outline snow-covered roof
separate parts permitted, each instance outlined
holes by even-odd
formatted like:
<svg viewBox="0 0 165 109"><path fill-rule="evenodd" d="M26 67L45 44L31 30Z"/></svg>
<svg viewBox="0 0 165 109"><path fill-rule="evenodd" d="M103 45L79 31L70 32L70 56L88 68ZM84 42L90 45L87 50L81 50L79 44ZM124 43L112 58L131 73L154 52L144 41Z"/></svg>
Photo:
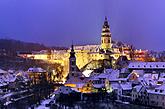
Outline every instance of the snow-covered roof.
<svg viewBox="0 0 165 109"><path fill-rule="evenodd" d="M71 88L72 90L76 92L81 92L76 88Z"/></svg>
<svg viewBox="0 0 165 109"><path fill-rule="evenodd" d="M109 69L104 69L104 73L102 73L97 77L100 78L105 78L111 81L115 80L119 78L119 70Z"/></svg>
<svg viewBox="0 0 165 109"><path fill-rule="evenodd" d="M72 87L65 86L61 86L59 89L54 92L54 94L60 94L60 93L64 94L68 94L74 91L70 88Z"/></svg>
<svg viewBox="0 0 165 109"><path fill-rule="evenodd" d="M14 73L15 71L16 70L11 70L11 69L7 71L10 73Z"/></svg>
<svg viewBox="0 0 165 109"><path fill-rule="evenodd" d="M149 89L146 91L151 94L156 94L165 95L165 84L162 85L158 87L153 90L154 89L150 90L152 89Z"/></svg>
<svg viewBox="0 0 165 109"><path fill-rule="evenodd" d="M165 69L165 62L131 62L128 67L128 68L133 69Z"/></svg>
<svg viewBox="0 0 165 109"><path fill-rule="evenodd" d="M161 73L160 72L160 77L163 78L165 78L165 72Z"/></svg>
<svg viewBox="0 0 165 109"><path fill-rule="evenodd" d="M0 69L0 74L4 74L9 73L7 71Z"/></svg>
<svg viewBox="0 0 165 109"><path fill-rule="evenodd" d="M99 46L101 45L81 45L83 46L79 45L75 45L74 48L76 50L93 50L93 51L101 47Z"/></svg>
<svg viewBox="0 0 165 109"><path fill-rule="evenodd" d="M41 103L41 105L40 105L35 109L51 109L48 107L46 107L46 104L49 104L51 101L51 99L45 99L47 100L43 100Z"/></svg>
<svg viewBox="0 0 165 109"><path fill-rule="evenodd" d="M144 70L133 70L132 73L136 73L140 76L143 76L144 74Z"/></svg>
<svg viewBox="0 0 165 109"><path fill-rule="evenodd" d="M105 87L104 84L94 84L94 86L93 84L94 88L101 88Z"/></svg>
<svg viewBox="0 0 165 109"><path fill-rule="evenodd" d="M159 78L158 81L162 81L165 82L165 78Z"/></svg>
<svg viewBox="0 0 165 109"><path fill-rule="evenodd" d="M76 84L80 85L78 84L83 84L87 82L88 80L88 78L80 77L72 77L68 79L65 84L73 84L78 85Z"/></svg>
<svg viewBox="0 0 165 109"><path fill-rule="evenodd" d="M11 93L8 93L6 94L1 98L5 98L10 96L14 94L12 91Z"/></svg>
<svg viewBox="0 0 165 109"><path fill-rule="evenodd" d="M119 89L119 85L120 87L119 83L111 83L111 86L113 90L115 89Z"/></svg>
<svg viewBox="0 0 165 109"><path fill-rule="evenodd" d="M86 84L84 83L78 83L77 85L76 83L76 88L81 88Z"/></svg>
<svg viewBox="0 0 165 109"><path fill-rule="evenodd" d="M129 68L122 68L120 72L121 73L126 73L128 69Z"/></svg>
<svg viewBox="0 0 165 109"><path fill-rule="evenodd" d="M30 68L29 67L28 72L45 72L47 71L39 67L37 68Z"/></svg>
<svg viewBox="0 0 165 109"><path fill-rule="evenodd" d="M104 79L108 79L110 81L117 81L119 77L119 70L109 69L104 69L104 72L98 75L95 75L89 79L91 80L95 80Z"/></svg>
<svg viewBox="0 0 165 109"><path fill-rule="evenodd" d="M150 74L144 74L143 78L147 78L155 80L158 79L158 74L154 74L148 73Z"/></svg>
<svg viewBox="0 0 165 109"><path fill-rule="evenodd" d="M136 86L132 88L136 89L137 92L139 92L142 87L142 85L136 85Z"/></svg>
<svg viewBox="0 0 165 109"><path fill-rule="evenodd" d="M157 86L158 76L159 75L153 74L146 74L142 77L139 77L138 79L140 83L144 86Z"/></svg>
<svg viewBox="0 0 165 109"><path fill-rule="evenodd" d="M14 82L16 80L16 76L11 74L6 74L8 75L4 75L0 76L0 81L1 85L0 86L2 86L3 85L4 87L4 83Z"/></svg>
<svg viewBox="0 0 165 109"><path fill-rule="evenodd" d="M98 75L94 75L96 76L90 77L90 80L99 80Z"/></svg>
<svg viewBox="0 0 165 109"><path fill-rule="evenodd" d="M123 91L124 90L131 90L132 88L132 84L129 82L125 83L121 83L120 85Z"/></svg>
<svg viewBox="0 0 165 109"><path fill-rule="evenodd" d="M86 70L81 73L86 77L90 77L90 76L93 71L94 70Z"/></svg>

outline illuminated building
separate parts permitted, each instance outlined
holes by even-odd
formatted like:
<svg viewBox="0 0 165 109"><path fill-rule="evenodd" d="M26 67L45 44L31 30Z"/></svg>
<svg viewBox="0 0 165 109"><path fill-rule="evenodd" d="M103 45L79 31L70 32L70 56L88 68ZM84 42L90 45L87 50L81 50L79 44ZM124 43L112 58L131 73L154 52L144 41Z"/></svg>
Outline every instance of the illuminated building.
<svg viewBox="0 0 165 109"><path fill-rule="evenodd" d="M66 81L65 86L74 87L74 89L77 85L78 84L82 82L83 82L82 79L82 77L83 79L82 74L77 67L76 62L76 58L74 49L73 45L72 45L70 53L69 62L69 73L67 77L67 83Z"/></svg>
<svg viewBox="0 0 165 109"><path fill-rule="evenodd" d="M104 25L103 25L101 37L101 50L102 48L105 52L106 51L111 49L111 37L110 28L108 22L107 17L105 17Z"/></svg>
<svg viewBox="0 0 165 109"><path fill-rule="evenodd" d="M112 42L110 28L108 21L108 20L105 16L105 20L103 24L102 31L100 39L100 45L95 45L73 46L75 47L68 50L52 50L49 52L47 51L35 52L31 54L27 55L25 55L25 57L29 57L38 60L42 60L47 61L51 63L60 63L63 67L64 65L64 72L66 77L70 69L69 64L71 64L69 60L70 55L70 51L71 51L74 49L76 61L76 64L79 69L82 69L84 66L93 61L106 60L112 61L111 62L113 65L117 59L122 56L126 56L128 60L131 60L130 53L131 55L131 48L130 46L126 44L122 44L121 42L115 43L117 42ZM143 57L144 57L142 53L143 53L143 51L139 52L135 51L134 54L135 55L134 58L135 60L139 59L139 60ZM24 56L23 54L22 56ZM138 57L139 56L141 57Z"/></svg>
<svg viewBox="0 0 165 109"><path fill-rule="evenodd" d="M132 62L128 65L128 69L131 71L136 70L142 70L146 73L154 73L155 72L160 73L165 72L165 62Z"/></svg>
<svg viewBox="0 0 165 109"><path fill-rule="evenodd" d="M147 50L143 50L139 49L141 50L135 50L134 53L133 59L137 61L147 61L148 53L148 51Z"/></svg>
<svg viewBox="0 0 165 109"><path fill-rule="evenodd" d="M31 85L33 85L40 84L45 78L45 81L50 79L48 77L48 72L46 72L46 70L41 69L43 68L29 68L27 72L28 72L28 75L31 80Z"/></svg>

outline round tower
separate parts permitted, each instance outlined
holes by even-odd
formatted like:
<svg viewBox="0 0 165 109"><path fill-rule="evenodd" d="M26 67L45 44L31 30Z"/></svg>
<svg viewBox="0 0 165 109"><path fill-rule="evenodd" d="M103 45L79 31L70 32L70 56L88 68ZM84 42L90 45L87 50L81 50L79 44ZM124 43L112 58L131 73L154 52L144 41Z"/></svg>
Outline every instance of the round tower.
<svg viewBox="0 0 165 109"><path fill-rule="evenodd" d="M106 16L105 19L102 29L101 38L101 49L105 50L103 51L111 50L111 36L110 29L107 18Z"/></svg>

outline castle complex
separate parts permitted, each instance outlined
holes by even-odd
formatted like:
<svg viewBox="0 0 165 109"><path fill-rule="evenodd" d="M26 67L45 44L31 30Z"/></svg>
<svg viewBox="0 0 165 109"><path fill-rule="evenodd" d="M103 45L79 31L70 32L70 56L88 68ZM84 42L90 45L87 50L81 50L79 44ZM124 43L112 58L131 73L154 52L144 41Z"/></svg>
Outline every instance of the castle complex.
<svg viewBox="0 0 165 109"><path fill-rule="evenodd" d="M100 38L101 40L99 45L91 45L79 46L75 46L68 50L51 50L51 53L44 52L44 51L27 55L19 55L23 57L36 59L48 61L54 63L54 62L59 63L63 66L64 66L64 72L67 72L68 74L70 67L69 69L69 64L73 64L70 62L69 63L70 52L73 53L73 48L75 53L76 59L77 59L76 64L79 69L83 68L84 66L93 61L104 60L113 60L114 62L121 56L126 56L128 60L131 60L131 47L128 45L120 43L114 42L111 40L112 36L110 30L110 28L107 17L105 17L105 18L102 29L101 38ZM142 56L146 54L142 51L139 52L143 54L137 56ZM141 59L141 57L137 57L140 59Z"/></svg>
<svg viewBox="0 0 165 109"><path fill-rule="evenodd" d="M114 60L114 61L118 59L121 56L126 56L130 61L130 51L131 51L129 46L127 45L117 46L117 45L112 43L110 28L107 18L106 16L105 19L102 29L101 38L101 44L99 45L91 45L79 46L75 46L74 48L76 53L77 61L77 65L80 69L81 68L85 65L94 60L105 60L103 59L110 60L112 57Z"/></svg>

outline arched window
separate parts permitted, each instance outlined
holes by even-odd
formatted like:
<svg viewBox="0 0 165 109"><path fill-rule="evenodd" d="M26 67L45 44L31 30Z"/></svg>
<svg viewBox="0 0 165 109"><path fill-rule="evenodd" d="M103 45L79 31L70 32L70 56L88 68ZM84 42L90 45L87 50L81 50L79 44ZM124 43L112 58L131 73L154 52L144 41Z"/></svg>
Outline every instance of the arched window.
<svg viewBox="0 0 165 109"><path fill-rule="evenodd" d="M104 39L104 43L106 43L106 39Z"/></svg>

